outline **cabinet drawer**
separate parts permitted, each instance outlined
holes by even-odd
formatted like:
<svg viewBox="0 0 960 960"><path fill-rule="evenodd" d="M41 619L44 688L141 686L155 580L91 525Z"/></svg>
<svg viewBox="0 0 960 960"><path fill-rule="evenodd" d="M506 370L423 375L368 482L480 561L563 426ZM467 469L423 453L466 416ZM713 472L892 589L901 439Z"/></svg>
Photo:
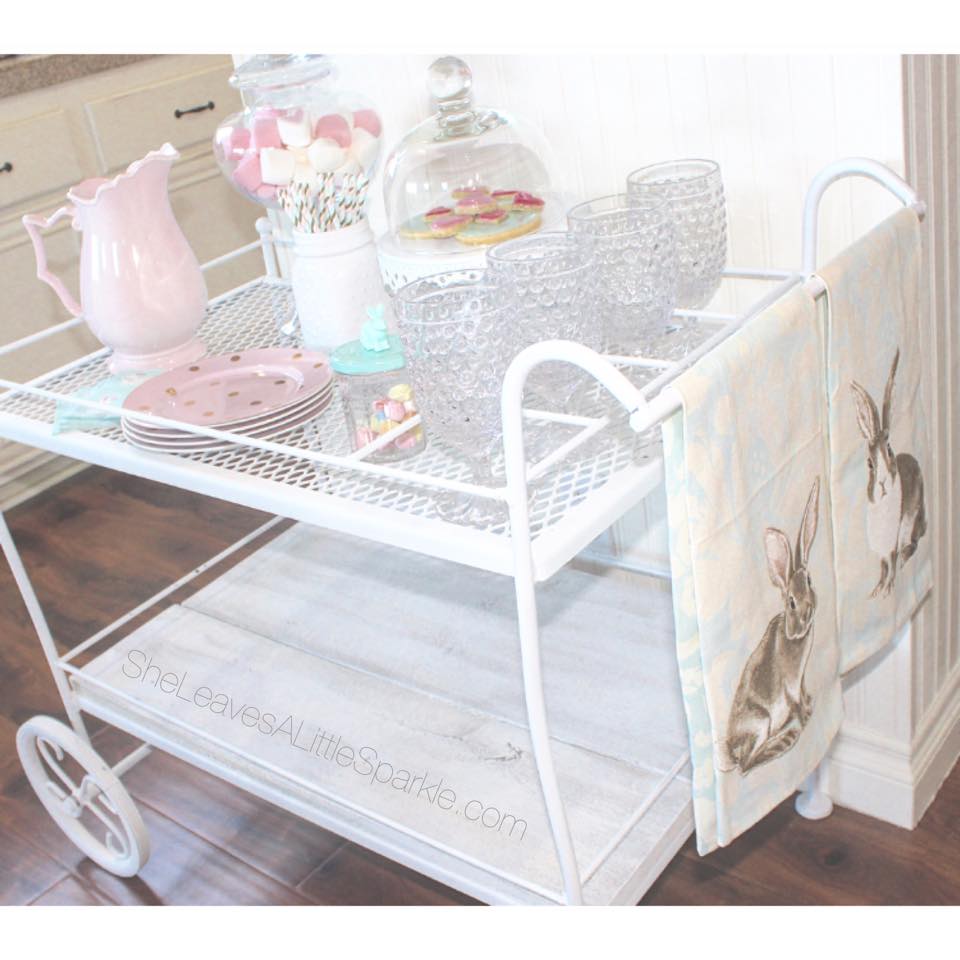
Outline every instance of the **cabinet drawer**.
<svg viewBox="0 0 960 960"><path fill-rule="evenodd" d="M209 70L88 103L86 107L106 172L122 167L169 142L179 149L184 149L205 141L210 143L219 120L241 108L240 96L226 81L231 71L227 64ZM195 112L185 112L197 107L205 108ZM212 102L214 108L205 107Z"/></svg>
<svg viewBox="0 0 960 960"><path fill-rule="evenodd" d="M83 179L82 165L73 140L66 116L62 111L53 111L0 127L0 208L24 202L35 196L62 188L66 189Z"/></svg>

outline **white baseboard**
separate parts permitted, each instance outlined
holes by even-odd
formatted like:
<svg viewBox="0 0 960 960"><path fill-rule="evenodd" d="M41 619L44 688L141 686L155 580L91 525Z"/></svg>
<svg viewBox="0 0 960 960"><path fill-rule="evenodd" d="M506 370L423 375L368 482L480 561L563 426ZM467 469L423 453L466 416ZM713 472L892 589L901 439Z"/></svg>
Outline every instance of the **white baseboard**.
<svg viewBox="0 0 960 960"><path fill-rule="evenodd" d="M940 786L950 773L960 756L960 664L956 664L947 681L922 719L912 746L914 777L916 785L914 806L916 823L920 820L936 796Z"/></svg>
<svg viewBox="0 0 960 960"><path fill-rule="evenodd" d="M0 511L6 511L48 488L85 468L87 464L49 452L12 443L0 444Z"/></svg>
<svg viewBox="0 0 960 960"><path fill-rule="evenodd" d="M828 757L828 789L835 803L907 829L913 829L918 823L960 755L960 665L958 665L926 713L911 743L902 742L849 723L844 724Z"/></svg>

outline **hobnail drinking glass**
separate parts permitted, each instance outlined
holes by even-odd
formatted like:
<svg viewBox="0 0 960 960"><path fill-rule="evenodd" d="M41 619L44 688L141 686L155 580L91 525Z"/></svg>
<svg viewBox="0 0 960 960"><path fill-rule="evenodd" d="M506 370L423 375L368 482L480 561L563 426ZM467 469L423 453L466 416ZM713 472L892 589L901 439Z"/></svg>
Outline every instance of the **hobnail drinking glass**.
<svg viewBox="0 0 960 960"><path fill-rule="evenodd" d="M427 430L467 460L477 484L494 485L493 463L498 457L502 440L500 390L507 367L520 347L513 305L500 286L484 282L483 270L458 270L426 277L404 286L397 292L394 305L407 365ZM501 519L506 515L500 503L492 500L480 505L480 498L438 497L442 512L461 513L470 521Z"/></svg>
<svg viewBox="0 0 960 960"><path fill-rule="evenodd" d="M684 159L645 166L628 175L627 190L630 198L639 202L666 201L670 208L676 231L679 272L677 307L696 309L706 306L717 291L726 262L726 217L723 185L719 165L713 161L701 159Z"/></svg>
<svg viewBox="0 0 960 960"><path fill-rule="evenodd" d="M544 232L506 241L487 250L487 279L501 287L515 305L519 348L550 339L572 340L598 350L601 340L594 299L596 291L593 243L589 235L558 232ZM527 383L531 392L551 407L566 407L586 380L583 371L567 363L547 362L531 370Z"/></svg>
<svg viewBox="0 0 960 960"><path fill-rule="evenodd" d="M608 353L627 355L640 354L646 339L657 335L670 321L675 306L677 283L677 269L675 235L670 218L670 208L665 200L644 201L630 198L624 193L583 202L568 211L568 226L573 235L588 234L593 240L596 270L598 308L602 313L603 350Z"/></svg>

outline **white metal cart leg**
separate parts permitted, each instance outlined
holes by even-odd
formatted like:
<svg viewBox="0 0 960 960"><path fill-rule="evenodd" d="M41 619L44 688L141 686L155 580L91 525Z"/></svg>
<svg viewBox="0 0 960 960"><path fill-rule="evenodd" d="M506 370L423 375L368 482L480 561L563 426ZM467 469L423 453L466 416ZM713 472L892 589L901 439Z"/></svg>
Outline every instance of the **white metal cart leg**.
<svg viewBox="0 0 960 960"><path fill-rule="evenodd" d="M541 669L538 616L536 602L534 561L530 534L522 404L524 385L530 371L540 362L560 359L575 364L594 376L633 414L642 403L642 398L634 386L604 358L582 345L564 341L546 341L527 348L515 357L505 376L502 393L506 485L514 559L514 574L526 710L535 760L561 871L566 902L570 904L583 904L582 883L563 800L560 794L550 740Z"/></svg>
<svg viewBox="0 0 960 960"><path fill-rule="evenodd" d="M800 792L795 801L795 808L798 814L806 819L813 820L825 819L833 812L833 804L830 797L824 789L822 763L801 784Z"/></svg>
<svg viewBox="0 0 960 960"><path fill-rule="evenodd" d="M58 663L59 655L46 619L7 524L4 515L0 511L0 543L41 644L68 718L76 734L89 743L89 737L75 695Z"/></svg>
<svg viewBox="0 0 960 960"><path fill-rule="evenodd" d="M581 882L568 821L559 789L550 741L541 670L539 632L532 553L529 537L529 524L526 481L522 467L511 486L508 473L508 485L515 488L510 494L509 506L511 535L514 547L514 574L526 711L535 760L563 880L565 898L568 904L583 904Z"/></svg>

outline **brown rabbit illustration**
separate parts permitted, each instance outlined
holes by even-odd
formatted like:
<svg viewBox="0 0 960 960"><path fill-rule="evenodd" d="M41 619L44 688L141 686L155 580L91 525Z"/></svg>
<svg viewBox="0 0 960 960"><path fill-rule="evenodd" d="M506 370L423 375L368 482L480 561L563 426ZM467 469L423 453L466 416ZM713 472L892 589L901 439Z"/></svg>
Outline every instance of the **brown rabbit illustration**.
<svg viewBox="0 0 960 960"><path fill-rule="evenodd" d="M909 453L894 454L890 440L891 405L893 389L900 353L899 347L893 359L885 390L881 415L867 391L856 380L850 383L856 403L858 425L867 443L867 537L870 548L879 555L881 567L880 578L870 596L888 595L893 588L898 570L916 551L918 542L927 530L922 472L916 459Z"/></svg>
<svg viewBox="0 0 960 960"><path fill-rule="evenodd" d="M756 767L780 756L793 746L812 714L812 700L804 685L804 675L813 643L813 621L817 600L808 570L810 551L817 530L820 480L817 476L812 486L803 514L794 552L787 535L777 528L766 528L764 539L769 577L782 594L784 610L771 619L760 643L750 656L742 672L728 722L726 748L731 764L726 770L738 768L743 776Z"/></svg>

